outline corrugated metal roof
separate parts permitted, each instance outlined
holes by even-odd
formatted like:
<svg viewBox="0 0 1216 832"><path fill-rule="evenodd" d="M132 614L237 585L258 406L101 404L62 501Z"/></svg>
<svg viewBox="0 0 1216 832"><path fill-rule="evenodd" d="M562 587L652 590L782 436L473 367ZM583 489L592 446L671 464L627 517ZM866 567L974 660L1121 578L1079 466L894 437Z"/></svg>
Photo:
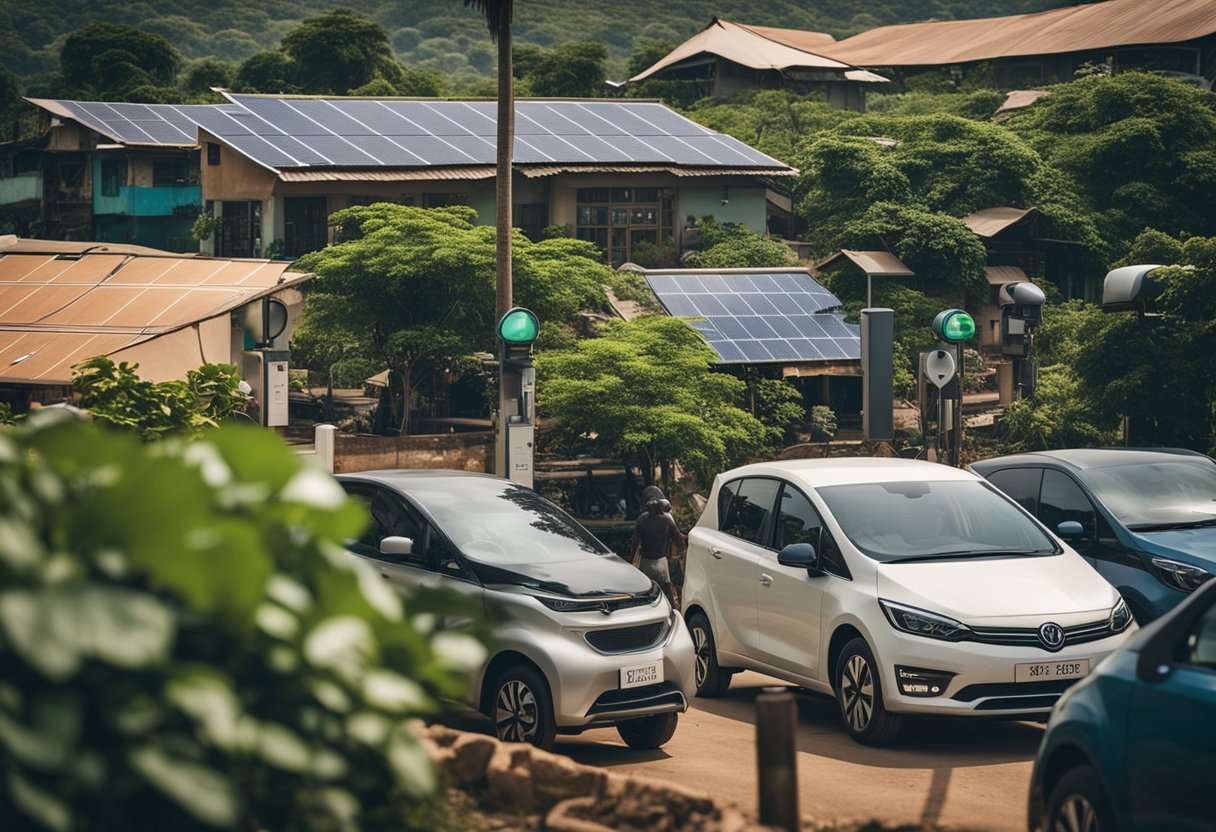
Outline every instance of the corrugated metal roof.
<svg viewBox="0 0 1216 832"><path fill-rule="evenodd" d="M882 251L855 251L842 249L842 250L823 261L815 267L816 272L835 268L847 262L853 264L870 276L900 277L913 276L914 272L905 265L893 253Z"/></svg>
<svg viewBox="0 0 1216 832"><path fill-rule="evenodd" d="M1049 93L1044 90L1014 90L1007 93L1005 100L995 112L993 118L1005 115L1015 110L1031 106L1041 98L1046 97Z"/></svg>
<svg viewBox="0 0 1216 832"><path fill-rule="evenodd" d="M252 260L231 260L167 255L156 256L98 251L79 253L35 253L12 245L0 251L0 381L48 384L70 384L72 365L91 356L107 355L225 313L261 297L308 279L312 276L288 272L289 263Z"/></svg>
<svg viewBox="0 0 1216 832"><path fill-rule="evenodd" d="M320 169L286 170L278 171L279 178L285 182L351 181L404 181L427 180L471 180L493 178L496 172L494 166L465 166L463 167L437 168L379 169Z"/></svg>
<svg viewBox="0 0 1216 832"><path fill-rule="evenodd" d="M991 285L1002 285L1006 283L1021 282L1027 282L1028 278L1023 269L1015 266L986 266L986 272L987 282Z"/></svg>
<svg viewBox="0 0 1216 832"><path fill-rule="evenodd" d="M876 28L835 43L816 47L819 53L860 67L929 66L963 63L1009 57L1075 53L1121 46L1180 43L1216 33L1216 4L1210 0L1111 0L1017 16L905 24Z"/></svg>
<svg viewBox="0 0 1216 832"><path fill-rule="evenodd" d="M993 207L979 210L963 218L962 222L978 236L985 238L992 238L1031 215L1036 215L1040 212L1035 208L1022 209L1010 207Z"/></svg>
<svg viewBox="0 0 1216 832"><path fill-rule="evenodd" d="M702 55L711 54L753 69L764 70L782 70L794 68L826 69L844 71L855 68L807 49L812 47L817 50L823 45L832 43L830 36L814 33L743 25L715 17L705 28L647 69L631 78L631 82L641 81L667 68Z"/></svg>

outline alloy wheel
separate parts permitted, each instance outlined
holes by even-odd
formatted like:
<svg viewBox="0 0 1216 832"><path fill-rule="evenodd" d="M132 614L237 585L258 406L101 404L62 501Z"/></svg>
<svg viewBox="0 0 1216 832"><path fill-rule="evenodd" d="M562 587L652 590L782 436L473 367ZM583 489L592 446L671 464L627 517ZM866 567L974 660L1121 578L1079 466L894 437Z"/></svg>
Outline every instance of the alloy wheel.
<svg viewBox="0 0 1216 832"><path fill-rule="evenodd" d="M841 702L846 720L855 732L863 732L867 727L872 717L874 704L874 682L870 666L862 655L853 655L847 660L842 677L840 691Z"/></svg>
<svg viewBox="0 0 1216 832"><path fill-rule="evenodd" d="M524 682L514 679L509 679L500 686L497 697L495 711L496 733L500 740L512 742L532 742L536 734L538 725L538 708L534 694Z"/></svg>
<svg viewBox="0 0 1216 832"><path fill-rule="evenodd" d="M695 649L695 682L698 687L704 685L709 670L710 652L710 643L707 634L702 627L694 627L691 632Z"/></svg>
<svg viewBox="0 0 1216 832"><path fill-rule="evenodd" d="M1052 832L1100 832L1101 827L1099 823L1097 813L1090 802L1084 795L1076 794L1071 794L1062 803L1052 825Z"/></svg>

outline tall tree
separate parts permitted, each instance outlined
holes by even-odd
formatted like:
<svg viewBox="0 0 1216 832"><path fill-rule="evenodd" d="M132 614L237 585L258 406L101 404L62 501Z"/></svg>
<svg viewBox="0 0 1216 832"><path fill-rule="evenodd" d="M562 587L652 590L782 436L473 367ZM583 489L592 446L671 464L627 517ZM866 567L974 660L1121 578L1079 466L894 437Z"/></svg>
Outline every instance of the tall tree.
<svg viewBox="0 0 1216 832"><path fill-rule="evenodd" d="M182 59L171 43L162 36L147 32L133 26L107 23L92 23L68 35L60 49L60 63L63 82L69 88L106 98L121 98L125 92L140 86L173 86Z"/></svg>
<svg viewBox="0 0 1216 832"><path fill-rule="evenodd" d="M345 94L368 83L378 76L393 83L401 70L385 30L380 24L342 8L337 8L305 20L282 39L281 48L294 62L296 77L302 90L311 93Z"/></svg>

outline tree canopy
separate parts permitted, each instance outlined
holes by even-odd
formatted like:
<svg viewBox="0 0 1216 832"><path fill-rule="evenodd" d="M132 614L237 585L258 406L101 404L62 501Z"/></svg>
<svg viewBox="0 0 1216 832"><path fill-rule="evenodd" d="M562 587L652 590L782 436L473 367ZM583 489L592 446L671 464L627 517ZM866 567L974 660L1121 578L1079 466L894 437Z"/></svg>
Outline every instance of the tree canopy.
<svg viewBox="0 0 1216 832"><path fill-rule="evenodd" d="M568 438L594 435L604 453L617 454L640 465L648 482L656 466L670 473L675 462L700 474L703 482L710 482L716 473L762 450L769 436L763 424L739 406L746 385L738 378L711 370L717 358L698 333L682 320L659 315L626 322L605 322L597 336L581 340L569 349L543 352L537 358L539 411L557 422L557 430Z"/></svg>
<svg viewBox="0 0 1216 832"><path fill-rule="evenodd" d="M166 38L129 25L96 22L72 33L64 40L60 53L60 65L63 87L81 97L117 100L141 97L145 88L173 87L182 57Z"/></svg>
<svg viewBox="0 0 1216 832"><path fill-rule="evenodd" d="M423 367L457 361L477 350L491 350L494 345L494 228L474 224L475 213L466 206L430 209L384 203L341 210L330 220L341 228L342 242L302 258L298 267L316 272L318 277L308 285L305 324L321 338L359 344L396 374L404 401L408 401L415 372ZM606 302L605 285L619 284L628 278L616 275L603 264L593 244L566 238L552 238L533 243L517 231L512 245L516 302L532 309L544 323L572 324L579 310L602 307ZM408 431L408 409L401 410L399 421L403 433Z"/></svg>

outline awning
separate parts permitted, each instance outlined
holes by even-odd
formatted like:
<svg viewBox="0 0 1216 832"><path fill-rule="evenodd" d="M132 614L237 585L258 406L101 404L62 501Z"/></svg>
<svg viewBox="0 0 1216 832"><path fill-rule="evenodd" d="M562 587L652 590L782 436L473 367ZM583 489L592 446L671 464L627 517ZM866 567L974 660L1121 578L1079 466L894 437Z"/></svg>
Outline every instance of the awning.
<svg viewBox="0 0 1216 832"><path fill-rule="evenodd" d="M990 238L997 236L1007 229L1020 222L1028 216L1040 214L1038 209L1033 207L1024 209L1009 207L993 207L979 210L963 218L962 222L979 237Z"/></svg>
<svg viewBox="0 0 1216 832"><path fill-rule="evenodd" d="M1002 285L1007 283L1022 282L1027 282L1029 279L1021 267L1011 266L987 266L986 271L987 281L989 285Z"/></svg>
<svg viewBox="0 0 1216 832"><path fill-rule="evenodd" d="M844 249L815 266L816 272L834 269L846 263L851 263L869 276L896 277L914 276L914 272L899 260L894 254L884 251L856 251Z"/></svg>

